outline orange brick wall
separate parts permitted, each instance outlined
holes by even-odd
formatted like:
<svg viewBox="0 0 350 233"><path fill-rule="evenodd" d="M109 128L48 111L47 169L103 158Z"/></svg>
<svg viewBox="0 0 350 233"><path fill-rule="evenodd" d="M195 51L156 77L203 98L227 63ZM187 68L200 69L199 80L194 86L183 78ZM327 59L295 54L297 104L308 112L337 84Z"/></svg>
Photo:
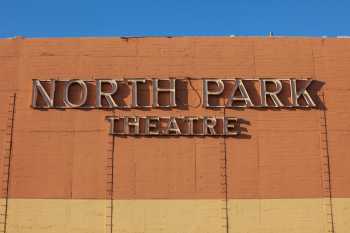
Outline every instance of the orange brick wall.
<svg viewBox="0 0 350 233"><path fill-rule="evenodd" d="M157 232L192 233L241 232L268 233L277 232L296 233L347 232L350 227L350 155L347 145L350 140L350 39L251 37L176 37L172 38L142 38L6 39L0 40L0 132L1 145L0 174L4 191L1 196L6 203L6 232L104 232L136 233ZM189 108L168 110L114 110L115 115L157 115L161 116L206 115L242 117L251 123L247 126L250 138L159 138L111 137L104 116L113 114L113 110L35 110L31 108L32 79L69 79L78 78L88 80L107 78L194 78L193 87L201 93L201 78L311 78L325 83L318 94L323 95L326 109L296 110L225 109L213 110L198 106L198 94L188 85ZM6 151L8 145L9 103L16 92L15 117L13 123L11 166L9 180L6 175L7 164ZM113 180L112 187L108 160L114 147Z"/></svg>

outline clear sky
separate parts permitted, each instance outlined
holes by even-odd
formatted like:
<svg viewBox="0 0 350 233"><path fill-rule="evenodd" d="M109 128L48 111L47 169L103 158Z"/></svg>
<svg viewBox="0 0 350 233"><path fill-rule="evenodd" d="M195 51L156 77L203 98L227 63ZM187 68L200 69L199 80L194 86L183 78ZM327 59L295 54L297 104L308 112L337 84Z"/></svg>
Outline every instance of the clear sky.
<svg viewBox="0 0 350 233"><path fill-rule="evenodd" d="M18 35L29 37L67 37L90 36L159 36L168 35L172 36L181 35L268 35L269 31L276 35L311 36L326 36L350 35L350 0L246 0L142 0L137 1L133 0L40 0L0 0L0 37L12 37Z"/></svg>

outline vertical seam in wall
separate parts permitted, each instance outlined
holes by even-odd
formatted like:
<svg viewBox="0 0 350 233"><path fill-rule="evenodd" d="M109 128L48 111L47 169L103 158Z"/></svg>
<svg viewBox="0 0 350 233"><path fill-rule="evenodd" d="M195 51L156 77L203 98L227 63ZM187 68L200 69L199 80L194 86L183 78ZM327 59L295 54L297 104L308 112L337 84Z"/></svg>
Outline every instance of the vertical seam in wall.
<svg viewBox="0 0 350 233"><path fill-rule="evenodd" d="M114 191L114 176L115 170L114 172L114 167L115 155L114 157L115 149L115 135L111 135L109 136L113 138L112 139L110 143L111 148L108 152L106 164L106 174L107 182L106 180L107 188L107 198L106 196L107 202L107 206L106 225L106 232L109 233L113 233L113 229L114 205L113 199ZM113 116L115 116L115 111L113 108Z"/></svg>
<svg viewBox="0 0 350 233"><path fill-rule="evenodd" d="M115 145L116 141L115 139L115 135L112 135L112 166L111 170L112 174L111 187L111 195L110 199L111 209L111 218L110 222L111 226L111 233L113 233L113 225L114 207L113 199L114 191L114 170L115 152ZM115 110L113 110L113 116L115 116Z"/></svg>
<svg viewBox="0 0 350 233"><path fill-rule="evenodd" d="M225 182L224 180L225 186L225 211L226 229L226 233L229 233L229 221L228 204L228 185L227 168L228 164L227 155L227 149L226 140L227 138L225 134L223 138L224 146L224 176ZM224 118L226 115L226 107L224 107Z"/></svg>
<svg viewBox="0 0 350 233"><path fill-rule="evenodd" d="M11 163L13 148L13 131L14 127L15 111L16 97L16 93L14 93L14 95L10 97L10 101L9 108L10 117L8 121L9 132L8 133L9 139L8 144L9 142L8 155L6 152L7 162L6 179L5 200L5 210L3 214L4 219L3 226L3 233L6 233L7 231L8 208L9 195L10 179L11 167Z"/></svg>
<svg viewBox="0 0 350 233"><path fill-rule="evenodd" d="M324 156L326 157L326 165L327 175L328 179L326 181L328 186L327 195L326 199L327 198L329 202L329 208L331 221L329 222L331 225L331 233L335 232L334 220L333 201L332 185L331 180L331 167L330 162L331 162L330 158L329 149L328 134L327 121L326 108L322 108L323 118L323 123L325 132L324 133L324 144L325 142L324 148L325 152ZM323 103L325 106L325 95L323 91L322 98Z"/></svg>
<svg viewBox="0 0 350 233"><path fill-rule="evenodd" d="M322 94L322 98L323 108L319 109L322 111L321 115L323 122L319 122L321 123L321 131L322 129L322 123L323 125L323 131L324 129L323 136L323 141L322 138L322 130L320 133L321 142L320 147L321 145L321 151L323 150L325 151L323 153L321 152L321 170L327 169L326 170L328 179L326 180L324 178L324 174L322 174L323 178L322 180L323 186L326 181L328 187L326 191L327 196L323 198L327 198L326 208L327 210L329 206L329 209L330 213L327 212L326 215L327 223L327 227L330 223L330 229L326 230L331 233L335 233L334 213L333 204L333 199L331 175L331 167L330 163L331 163L329 151L328 132L326 108L325 96L325 92L323 90ZM312 54L313 74L313 79L316 78L316 67L314 50L314 46L312 44L312 51L311 49ZM324 168L324 161L326 164L326 168ZM329 216L330 218L330 222L328 222L329 220Z"/></svg>

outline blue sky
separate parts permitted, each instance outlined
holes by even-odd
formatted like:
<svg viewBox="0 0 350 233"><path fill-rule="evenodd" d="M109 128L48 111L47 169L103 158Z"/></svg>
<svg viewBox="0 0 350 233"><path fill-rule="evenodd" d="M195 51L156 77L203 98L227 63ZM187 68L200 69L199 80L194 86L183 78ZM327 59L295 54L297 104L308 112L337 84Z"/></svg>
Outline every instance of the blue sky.
<svg viewBox="0 0 350 233"><path fill-rule="evenodd" d="M261 0L210 0L180 0L166 1L154 0L142 1L126 0L122 1L116 0L55 0L0 0L0 37L12 37L16 35L21 35L27 37L67 37L90 36L159 36L168 35L173 36L182 35L266 35L271 31L276 35L313 36L326 36L350 35L350 0L281 0L277 1Z"/></svg>

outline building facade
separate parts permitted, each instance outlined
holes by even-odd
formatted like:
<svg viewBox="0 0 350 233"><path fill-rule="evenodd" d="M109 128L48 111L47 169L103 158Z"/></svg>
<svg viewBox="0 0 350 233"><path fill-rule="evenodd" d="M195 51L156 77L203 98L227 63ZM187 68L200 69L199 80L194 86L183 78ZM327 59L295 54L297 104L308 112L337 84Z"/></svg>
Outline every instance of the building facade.
<svg viewBox="0 0 350 233"><path fill-rule="evenodd" d="M1 231L8 233L205 233L348 233L350 228L350 154L347 146L350 140L350 39L329 38L253 37L152 37L146 38L89 38L33 39L17 38L0 40L0 124L1 154L0 158L1 198ZM237 87L240 79L243 86Z"/></svg>

